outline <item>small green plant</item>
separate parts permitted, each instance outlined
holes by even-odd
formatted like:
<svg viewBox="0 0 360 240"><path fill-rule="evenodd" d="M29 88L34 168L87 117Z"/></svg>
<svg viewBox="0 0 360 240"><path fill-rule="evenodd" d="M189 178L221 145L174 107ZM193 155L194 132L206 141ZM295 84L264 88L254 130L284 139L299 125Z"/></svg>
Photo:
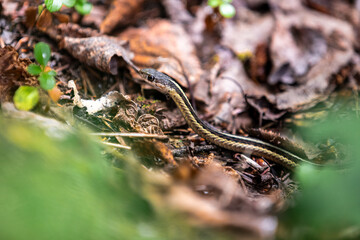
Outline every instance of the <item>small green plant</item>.
<svg viewBox="0 0 360 240"><path fill-rule="evenodd" d="M35 45L34 51L34 55L36 60L39 64L30 64L27 69L28 72L32 75L39 76L38 79L42 88L46 90L51 90L55 85L55 80L56 72L47 67L46 66L49 60L50 60L51 52L49 45L43 42L40 42Z"/></svg>
<svg viewBox="0 0 360 240"><path fill-rule="evenodd" d="M45 5L46 7L50 12L54 12L59 11L62 6L63 5L64 5L70 8L73 7L74 7L76 11L82 15L85 15L90 13L92 9L92 4L90 3L86 0L45 0Z"/></svg>
<svg viewBox="0 0 360 240"><path fill-rule="evenodd" d="M212 7L213 8L219 8L219 11L222 16L226 18L231 18L235 16L236 12L235 7L231 4L232 2L232 0L208 0L208 5Z"/></svg>
<svg viewBox="0 0 360 240"><path fill-rule="evenodd" d="M36 60L39 64L30 64L26 70L32 75L37 76L41 87L45 90L50 90L54 88L56 82L55 80L56 72L50 68L46 66L49 60L50 60L51 52L49 45L42 42L40 42L35 45L34 51L34 55ZM14 98L14 103L17 108L21 110L30 110L38 103L39 99L39 93L37 87L27 86L20 86L15 93Z"/></svg>

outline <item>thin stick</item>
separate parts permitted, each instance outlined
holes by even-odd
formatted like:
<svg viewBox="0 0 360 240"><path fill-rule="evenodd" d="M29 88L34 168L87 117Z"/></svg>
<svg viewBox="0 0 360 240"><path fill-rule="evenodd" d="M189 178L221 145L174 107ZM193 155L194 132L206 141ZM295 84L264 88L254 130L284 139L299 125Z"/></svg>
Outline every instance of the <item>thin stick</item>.
<svg viewBox="0 0 360 240"><path fill-rule="evenodd" d="M131 150L131 147L122 145L120 144L105 142L101 142L106 145L115 147L123 149Z"/></svg>
<svg viewBox="0 0 360 240"><path fill-rule="evenodd" d="M242 160L244 161L252 167L257 170L261 172L263 172L264 171L266 167L263 167L261 166L256 162L250 158L242 154L239 154L241 159Z"/></svg>
<svg viewBox="0 0 360 240"><path fill-rule="evenodd" d="M167 139L168 137L164 135L153 134L135 133L108 133L102 132L104 133L90 133L91 135L100 136L117 136L122 137L139 138L150 138L163 139Z"/></svg>

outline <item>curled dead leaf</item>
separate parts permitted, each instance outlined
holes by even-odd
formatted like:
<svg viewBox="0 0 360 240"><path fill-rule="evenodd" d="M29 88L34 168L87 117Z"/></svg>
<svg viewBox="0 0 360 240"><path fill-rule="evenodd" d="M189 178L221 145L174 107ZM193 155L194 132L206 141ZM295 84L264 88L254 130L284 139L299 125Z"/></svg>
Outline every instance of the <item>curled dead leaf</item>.
<svg viewBox="0 0 360 240"><path fill-rule="evenodd" d="M118 40L114 38L103 36L99 37L79 38L66 37L63 39L62 46L64 48L71 53L74 57L78 59L82 62L94 67L102 71L116 75L118 71L119 66L129 66L136 68L131 62L132 54L127 48L126 42Z"/></svg>

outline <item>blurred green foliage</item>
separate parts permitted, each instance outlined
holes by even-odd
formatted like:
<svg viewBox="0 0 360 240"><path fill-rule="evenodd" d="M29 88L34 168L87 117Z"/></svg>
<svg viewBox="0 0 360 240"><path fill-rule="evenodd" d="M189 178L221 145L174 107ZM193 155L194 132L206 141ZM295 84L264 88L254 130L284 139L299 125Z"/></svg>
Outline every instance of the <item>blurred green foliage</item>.
<svg viewBox="0 0 360 240"><path fill-rule="evenodd" d="M114 168L105 157L104 150L101 145L82 132L55 134L49 136L41 130L33 126L23 123L18 123L13 120L5 120L0 117L0 239L62 239L97 239L196 239L196 234L205 234L207 239L217 238L204 233L196 233L184 224L179 224L180 219L158 215L143 195L144 182L140 174L142 167L130 157L123 159L123 169Z"/></svg>
<svg viewBox="0 0 360 240"><path fill-rule="evenodd" d="M22 124L12 124L1 120L0 141L1 160L0 165L0 239L120 239L141 238L141 233L137 230L139 224L145 224L150 218L152 211L148 203L129 187L128 181L123 174L106 165L99 146L95 141L90 140L83 134L67 134L64 138L52 139L41 131Z"/></svg>
<svg viewBox="0 0 360 240"><path fill-rule="evenodd" d="M62 6L63 2L62 0L45 0L45 5L47 9L51 12L54 12L59 11Z"/></svg>
<svg viewBox="0 0 360 240"><path fill-rule="evenodd" d="M222 16L226 18L231 18L235 16L236 12L236 11L235 7L231 4L233 0L208 0L208 5L213 8L219 8L219 11Z"/></svg>
<svg viewBox="0 0 360 240"><path fill-rule="evenodd" d="M37 88L30 86L20 86L16 91L14 95L14 103L17 109L22 110L28 111L35 107L36 105L39 101L39 93Z"/></svg>
<svg viewBox="0 0 360 240"><path fill-rule="evenodd" d="M63 4L69 8L74 7L78 13L82 14L80 15L85 15L90 13L92 9L93 5L86 0L45 0L45 2L44 2L47 9L51 12L55 12L60 10Z"/></svg>
<svg viewBox="0 0 360 240"><path fill-rule="evenodd" d="M305 165L296 170L296 175L301 189L298 195L294 206L285 213L282 218L283 227L279 230L280 239L360 239L360 189L358 185L360 182L360 161L358 160L360 156L360 120L356 114L338 112L330 118L320 123L305 131L306 138L311 140L316 143L331 138L342 144L344 148L345 155L340 164L319 169Z"/></svg>

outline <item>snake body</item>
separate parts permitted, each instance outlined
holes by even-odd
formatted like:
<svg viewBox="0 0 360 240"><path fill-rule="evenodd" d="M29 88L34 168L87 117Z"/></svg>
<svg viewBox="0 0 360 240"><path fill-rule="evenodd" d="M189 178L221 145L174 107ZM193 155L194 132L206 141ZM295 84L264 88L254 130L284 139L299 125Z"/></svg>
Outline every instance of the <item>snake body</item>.
<svg viewBox="0 0 360 240"><path fill-rule="evenodd" d="M173 78L163 73L151 68L144 69L141 69L139 72L143 79L149 84L161 92L169 96L173 99L189 126L200 136L212 143L223 148L248 155L252 155L265 158L275 162L289 169L293 169L298 166L299 163L303 162L312 163L305 159L289 151L264 141L255 138L235 135L223 132L217 129L208 123L200 119L196 113L182 89Z"/></svg>

